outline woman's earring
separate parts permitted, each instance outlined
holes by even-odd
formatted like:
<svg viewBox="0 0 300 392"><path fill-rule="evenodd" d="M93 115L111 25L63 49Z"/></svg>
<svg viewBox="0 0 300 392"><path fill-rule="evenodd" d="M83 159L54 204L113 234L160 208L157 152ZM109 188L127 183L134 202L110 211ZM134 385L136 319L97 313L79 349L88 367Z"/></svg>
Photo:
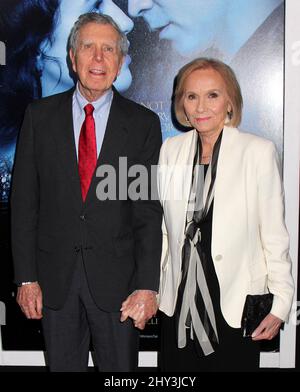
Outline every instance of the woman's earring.
<svg viewBox="0 0 300 392"><path fill-rule="evenodd" d="M230 123L233 116L233 111L231 110L232 111L228 111L227 114L225 122L226 125Z"/></svg>
<svg viewBox="0 0 300 392"><path fill-rule="evenodd" d="M187 116L185 116L186 118L186 122L190 127L191 124Z"/></svg>

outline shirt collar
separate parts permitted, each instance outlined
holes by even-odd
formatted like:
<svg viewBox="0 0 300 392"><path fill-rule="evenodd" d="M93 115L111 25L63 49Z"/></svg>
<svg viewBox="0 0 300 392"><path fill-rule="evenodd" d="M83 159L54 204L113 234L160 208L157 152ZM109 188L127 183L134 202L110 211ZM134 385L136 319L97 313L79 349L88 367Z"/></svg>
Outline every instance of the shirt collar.
<svg viewBox="0 0 300 392"><path fill-rule="evenodd" d="M94 113L96 114L107 107L110 103L113 97L113 91L114 90L110 89L107 91L98 99L96 101L90 102L82 95L79 89L78 83L77 82L75 93L75 99L78 106L83 113L84 111L84 107L89 103L91 103L94 107Z"/></svg>

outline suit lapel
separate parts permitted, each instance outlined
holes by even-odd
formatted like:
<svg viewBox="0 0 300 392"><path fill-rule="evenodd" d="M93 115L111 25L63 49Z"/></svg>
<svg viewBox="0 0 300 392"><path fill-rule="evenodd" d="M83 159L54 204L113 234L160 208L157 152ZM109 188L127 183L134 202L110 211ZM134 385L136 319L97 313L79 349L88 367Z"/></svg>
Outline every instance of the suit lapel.
<svg viewBox="0 0 300 392"><path fill-rule="evenodd" d="M119 157L128 155L127 147L128 127L126 120L127 116L126 109L123 105L122 98L114 88L114 95L108 119L107 125L103 142L98 158L95 172L94 172L85 203L88 204L93 200L96 193L96 187L99 180L96 176L96 170L101 165L111 165L115 166L118 162ZM118 172L118 167L115 168Z"/></svg>
<svg viewBox="0 0 300 392"><path fill-rule="evenodd" d="M82 205L80 182L79 176L75 142L73 125L72 104L72 100L74 89L71 89L63 95L61 100L59 103L58 112L56 116L57 120L57 124L54 128L54 136L58 151L58 156L60 160L62 169L66 170L68 179L70 179L69 185L70 185L72 192L71 192L74 197L74 201L77 209L81 209Z"/></svg>

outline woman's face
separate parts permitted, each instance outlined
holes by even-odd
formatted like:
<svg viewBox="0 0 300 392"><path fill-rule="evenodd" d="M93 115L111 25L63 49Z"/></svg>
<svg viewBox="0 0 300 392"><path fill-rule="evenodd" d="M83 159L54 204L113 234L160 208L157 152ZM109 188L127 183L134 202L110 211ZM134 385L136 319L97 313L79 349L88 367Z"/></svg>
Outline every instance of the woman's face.
<svg viewBox="0 0 300 392"><path fill-rule="evenodd" d="M184 83L184 87L183 104L184 110L188 119L191 124L200 134L209 136L218 135L224 126L227 115L227 112L231 112L231 107L225 83L220 74L213 69L202 69L193 71L186 79Z"/></svg>
<svg viewBox="0 0 300 392"><path fill-rule="evenodd" d="M226 16L227 0L128 0L128 13L133 17L142 16L148 24L152 30L158 30L160 38L172 41L172 45L180 54L185 55L211 47L216 44L216 39L223 26L224 20Z"/></svg>
<svg viewBox="0 0 300 392"><path fill-rule="evenodd" d="M100 1L90 0L75 0L71 5L69 0L61 0L60 6L58 12L58 19L56 28L52 36L52 44L46 41L42 47L43 51L46 56L52 57L57 60L45 59L42 65L43 69L42 78L42 86L43 96L45 96L64 91L72 87L74 83L67 64L67 41L72 27L80 15L87 12L97 12L109 15L114 19L124 33L129 33L133 27L133 21L111 0L104 0ZM130 85L132 81L132 77L129 67L131 59L127 54L121 72L114 84L119 91L125 91Z"/></svg>

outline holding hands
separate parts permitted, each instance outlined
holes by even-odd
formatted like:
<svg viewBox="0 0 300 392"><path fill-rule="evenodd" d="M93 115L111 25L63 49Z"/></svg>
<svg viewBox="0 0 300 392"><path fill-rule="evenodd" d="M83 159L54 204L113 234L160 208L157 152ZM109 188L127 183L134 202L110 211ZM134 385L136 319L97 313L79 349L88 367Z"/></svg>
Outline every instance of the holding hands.
<svg viewBox="0 0 300 392"><path fill-rule="evenodd" d="M121 316L120 321L123 322L129 317L134 321L134 326L140 329L144 329L147 322L150 319L156 314L158 307L156 297L156 292L149 290L136 290L122 303L121 312Z"/></svg>

